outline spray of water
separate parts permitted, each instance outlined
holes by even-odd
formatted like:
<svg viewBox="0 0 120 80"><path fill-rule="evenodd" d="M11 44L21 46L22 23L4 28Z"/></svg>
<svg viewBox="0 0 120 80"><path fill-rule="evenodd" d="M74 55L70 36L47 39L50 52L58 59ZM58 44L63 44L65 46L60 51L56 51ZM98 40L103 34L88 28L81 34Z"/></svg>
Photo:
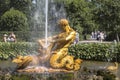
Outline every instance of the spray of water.
<svg viewBox="0 0 120 80"><path fill-rule="evenodd" d="M60 32L59 27L57 25L58 20L63 19L61 18L66 18L66 13L64 7L64 5L59 3L59 4L55 2L53 1L55 0L36 0L32 3L34 3L36 7L34 13L34 17L33 15L34 19L33 20L34 24L31 30L34 32L31 32L31 40L36 42L38 40L41 38L45 38L45 45L46 49L49 43L47 39L48 37L53 35L59 32Z"/></svg>
<svg viewBox="0 0 120 80"><path fill-rule="evenodd" d="M30 28L32 28L31 31L32 29L31 36L31 41L35 41L35 43L38 39L43 38L45 38L45 45L47 48L48 43L49 44L47 40L47 37L51 36L57 33L57 32L59 33L60 31L58 26L57 25L58 20L63 19L61 18L66 18L66 13L64 7L65 6L61 3L57 3L53 0L34 0L34 2L32 2L36 5L34 5L35 7L33 19L34 25Z"/></svg>
<svg viewBox="0 0 120 80"><path fill-rule="evenodd" d="M45 3L45 47L47 47L48 43L47 39L48 35L47 31L48 33L48 0L46 0Z"/></svg>

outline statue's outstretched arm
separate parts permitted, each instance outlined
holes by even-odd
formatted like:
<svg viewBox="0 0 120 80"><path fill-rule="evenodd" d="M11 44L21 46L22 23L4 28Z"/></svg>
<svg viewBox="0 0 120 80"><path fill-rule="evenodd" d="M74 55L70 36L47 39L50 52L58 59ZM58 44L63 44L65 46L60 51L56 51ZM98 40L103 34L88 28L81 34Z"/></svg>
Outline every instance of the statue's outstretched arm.
<svg viewBox="0 0 120 80"><path fill-rule="evenodd" d="M73 31L66 37L66 41L67 41L74 38L76 33L77 32Z"/></svg>
<svg viewBox="0 0 120 80"><path fill-rule="evenodd" d="M72 33L68 33L70 34L66 37L55 39L54 39L51 41L49 42L57 42L62 41L66 41L70 40L74 38L76 33L75 31L70 32Z"/></svg>

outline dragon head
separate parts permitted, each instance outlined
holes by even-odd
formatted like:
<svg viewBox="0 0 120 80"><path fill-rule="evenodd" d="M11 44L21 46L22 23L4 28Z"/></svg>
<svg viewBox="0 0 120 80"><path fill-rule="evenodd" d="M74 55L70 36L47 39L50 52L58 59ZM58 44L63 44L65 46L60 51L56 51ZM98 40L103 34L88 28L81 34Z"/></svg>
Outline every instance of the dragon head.
<svg viewBox="0 0 120 80"><path fill-rule="evenodd" d="M23 60L23 56L17 56L16 58L12 60L13 63L17 63L18 64L22 62Z"/></svg>

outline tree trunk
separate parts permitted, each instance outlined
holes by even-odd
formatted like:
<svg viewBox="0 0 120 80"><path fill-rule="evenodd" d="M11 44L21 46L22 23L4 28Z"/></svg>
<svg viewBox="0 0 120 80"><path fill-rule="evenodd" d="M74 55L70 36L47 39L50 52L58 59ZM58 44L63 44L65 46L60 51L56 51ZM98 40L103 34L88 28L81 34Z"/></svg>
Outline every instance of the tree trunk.
<svg viewBox="0 0 120 80"><path fill-rule="evenodd" d="M118 33L116 34L117 40L119 43L119 37Z"/></svg>

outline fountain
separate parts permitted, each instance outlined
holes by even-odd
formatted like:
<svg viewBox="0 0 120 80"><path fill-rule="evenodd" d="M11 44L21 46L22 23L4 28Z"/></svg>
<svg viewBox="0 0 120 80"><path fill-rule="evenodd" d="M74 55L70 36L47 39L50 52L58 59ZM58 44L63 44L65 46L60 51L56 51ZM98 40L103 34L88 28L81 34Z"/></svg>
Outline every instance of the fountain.
<svg viewBox="0 0 120 80"><path fill-rule="evenodd" d="M66 19L62 19L59 21L59 25L63 30L64 31L59 34L54 36L52 36L47 38L47 40L49 43L49 45L48 43L46 48L46 41L45 41L46 39L42 39L38 40L39 46L40 44L39 52L41 52L37 55L25 56L19 56L12 61L16 63L17 63L18 67L19 68L17 68L19 72L23 72L21 71L28 72L45 72L45 71L49 72L53 71L51 72L58 71L69 71L67 72L71 71L78 70L80 69L80 65L82 61L81 59L74 59L74 56L69 55L68 52L68 48L73 42L75 38L76 32L71 28L70 27L68 21ZM46 62L50 64L50 68L40 67L42 66L38 67L40 66L35 67L34 65L38 65L45 63L46 63ZM30 66L28 65L32 65L32 67Z"/></svg>
<svg viewBox="0 0 120 80"><path fill-rule="evenodd" d="M43 39L39 39L37 40L39 45L39 53L35 55L33 55L21 56L21 55L15 58L12 62L16 63L17 65L17 71L20 72L34 72L38 73L49 72L63 71L68 72L75 71L80 69L80 65L82 61L81 59L75 59L74 56L69 55L68 52L68 48L73 42L75 38L76 34L76 33L69 25L69 23L67 19L61 19L58 21L58 25L57 27L61 29L61 33L57 34L54 36L52 36L48 37L48 0L45 0L45 38ZM45 65L40 65L43 64Z"/></svg>
<svg viewBox="0 0 120 80"><path fill-rule="evenodd" d="M73 42L74 41L76 32L69 26L69 23L67 19L63 18L64 17L58 18L56 17L58 14L55 15L55 19L59 19L57 27L55 22L54 25L56 26L54 27L61 28L61 32L60 33L53 36L49 36L48 29L48 18L47 20L48 14L48 9L47 11L48 5L48 0L44 0L46 1L46 5L45 6L46 8L45 13L46 11L46 16L39 19L42 19L40 22L45 21L45 38L41 39L37 38L38 39L37 42L39 45L38 53L33 55L29 55L23 56L21 55L12 60L13 63L17 64L17 66L16 71L14 71L11 75L8 71L5 73L3 73L1 80L89 80L105 80L101 78L105 78L109 80L109 79L115 77L113 74L104 70L98 70L101 69L97 66L101 66L101 63L96 62L92 62L95 63L91 66L92 61L91 63L84 61L84 62L81 68L81 62L82 64L83 60L79 59L75 59L74 56L68 54L68 48ZM37 12L36 14L36 19L39 14ZM52 9L55 10L55 7L54 4ZM104 62L103 67L105 64ZM90 70L89 68L90 65ZM96 69L91 69L94 68ZM110 78L108 79L109 76ZM39 24L39 20L38 21ZM42 24L41 26L43 26ZM38 27L37 29L39 29ZM17 71L17 73L15 72ZM24 73L25 71L25 75ZM7 78L9 79L6 79Z"/></svg>

